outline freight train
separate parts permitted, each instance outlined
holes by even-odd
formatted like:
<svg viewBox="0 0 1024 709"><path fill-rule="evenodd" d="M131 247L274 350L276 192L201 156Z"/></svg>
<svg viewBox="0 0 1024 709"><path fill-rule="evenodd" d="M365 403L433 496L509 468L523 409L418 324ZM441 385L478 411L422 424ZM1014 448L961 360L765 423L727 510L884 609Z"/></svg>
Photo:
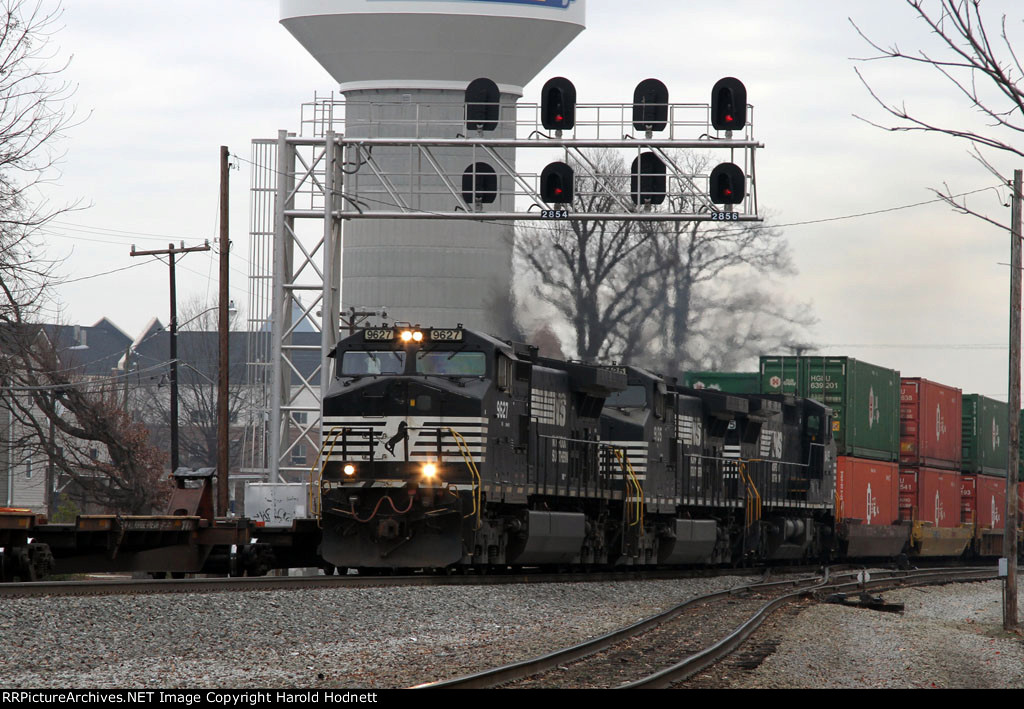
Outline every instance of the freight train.
<svg viewBox="0 0 1024 709"><path fill-rule="evenodd" d="M409 569L472 569L681 566L926 556L1000 555L1002 544L1006 457L1004 404L844 357L762 357L758 373L692 375L684 383L638 367L598 365L541 357L536 348L465 328L369 327L341 340L331 354L335 370L323 406L320 454L312 469L307 514L275 529L246 518L214 519L210 474L180 475L167 515L146 517L86 516L66 525L51 524L25 510L0 510L0 580L37 578L51 572L117 571L259 575L275 568L317 567L376 573Z"/></svg>
<svg viewBox="0 0 1024 709"><path fill-rule="evenodd" d="M916 515L902 518L896 505L911 473L899 471L901 385L898 373L844 358L762 358L757 391L727 392L681 386L672 378L632 366L605 366L544 358L528 345L504 341L462 328L385 327L368 329L341 340L334 351L335 376L323 408L323 458L314 487L319 491L323 559L333 566L366 569L537 566L657 566L685 564L732 564L750 561L891 557L906 553L957 556L972 548L976 526L958 525L954 531ZM924 495L932 495L937 473L919 466L911 472Z"/></svg>

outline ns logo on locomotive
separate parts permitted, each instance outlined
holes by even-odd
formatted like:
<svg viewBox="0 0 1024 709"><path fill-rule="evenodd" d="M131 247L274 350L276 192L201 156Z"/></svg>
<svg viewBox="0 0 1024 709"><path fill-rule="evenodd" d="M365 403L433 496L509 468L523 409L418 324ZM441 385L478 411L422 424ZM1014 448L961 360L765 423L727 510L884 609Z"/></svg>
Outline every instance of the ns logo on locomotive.
<svg viewBox="0 0 1024 709"><path fill-rule="evenodd" d="M507 566L631 566L727 563L746 558L814 558L830 552L835 468L829 409L820 403L790 395L738 395L679 387L674 379L632 366L608 367L541 357L536 348L459 327L441 329L396 326L367 329L342 339L333 351L334 376L323 402L321 462L316 469L323 560L337 567L377 569Z"/></svg>

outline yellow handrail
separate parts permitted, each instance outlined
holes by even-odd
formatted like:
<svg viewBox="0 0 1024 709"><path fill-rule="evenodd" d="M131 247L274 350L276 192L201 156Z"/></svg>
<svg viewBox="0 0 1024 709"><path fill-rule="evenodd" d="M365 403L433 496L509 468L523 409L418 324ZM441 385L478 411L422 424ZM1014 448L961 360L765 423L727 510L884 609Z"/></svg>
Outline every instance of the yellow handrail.
<svg viewBox="0 0 1024 709"><path fill-rule="evenodd" d="M323 474L335 447L340 434L344 433L348 426L335 426L328 430L325 442L320 448L310 471L310 486L307 498L311 511L315 510L315 516L319 523L321 522ZM313 492L314 487L313 476L322 457L324 462L319 471L316 482L317 495L314 499ZM327 451L327 443L330 443L330 447ZM326 449L327 455L323 456Z"/></svg>
<svg viewBox="0 0 1024 709"><path fill-rule="evenodd" d="M323 476L327 465L337 443L339 436L351 426L336 426L329 429L324 443L319 450L318 455L310 470L310 488L307 498L311 510L315 510L316 518L321 522ZM482 526L482 479L465 438L454 429L449 427L448 430L454 439L473 477L473 493L471 497L473 504L473 510L465 517L477 516L477 530ZM316 489L319 494L315 498L313 494L314 482L314 475L320 466L316 481ZM323 465L319 464L322 457Z"/></svg>
<svg viewBox="0 0 1024 709"><path fill-rule="evenodd" d="M472 454L463 436L454 429L449 426L448 431L456 441L460 451L473 477L473 491L471 496L473 504L473 508L469 515L465 515L464 518L476 515L476 525L475 529L480 529L482 525L482 479L473 459Z"/></svg>
<svg viewBox="0 0 1024 709"><path fill-rule="evenodd" d="M762 501L759 493L752 479L747 472L746 466L747 462L756 462L756 460L741 460L739 463L739 469L740 475L743 480L747 494L748 503L754 503L745 505L745 517L748 528L761 518L762 506Z"/></svg>
<svg viewBox="0 0 1024 709"><path fill-rule="evenodd" d="M633 522L628 526L635 526L643 523L643 488L622 449L616 448L612 448L613 452L618 459L622 468L626 478L632 485L637 494L637 512ZM628 492L627 494L626 506L628 510Z"/></svg>

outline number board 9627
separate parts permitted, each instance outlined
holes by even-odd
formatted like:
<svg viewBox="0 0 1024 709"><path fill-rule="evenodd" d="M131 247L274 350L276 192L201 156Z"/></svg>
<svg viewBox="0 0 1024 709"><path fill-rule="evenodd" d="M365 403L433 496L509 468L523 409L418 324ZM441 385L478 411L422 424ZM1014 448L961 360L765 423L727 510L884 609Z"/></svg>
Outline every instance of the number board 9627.
<svg viewBox="0 0 1024 709"><path fill-rule="evenodd" d="M394 330L390 328L369 328L364 331L364 341L392 341L395 337Z"/></svg>
<svg viewBox="0 0 1024 709"><path fill-rule="evenodd" d="M459 329L432 329L430 332L430 339L434 341L453 342L458 342L463 340L463 331Z"/></svg>

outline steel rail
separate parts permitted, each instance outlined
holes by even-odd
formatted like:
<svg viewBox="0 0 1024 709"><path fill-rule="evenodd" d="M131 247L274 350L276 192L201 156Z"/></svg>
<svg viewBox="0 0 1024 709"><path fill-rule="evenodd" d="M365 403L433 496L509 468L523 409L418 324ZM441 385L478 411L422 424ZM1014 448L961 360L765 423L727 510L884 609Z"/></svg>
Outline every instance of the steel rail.
<svg viewBox="0 0 1024 709"><path fill-rule="evenodd" d="M367 575L325 576L278 576L169 579L134 579L115 577L93 580L15 582L0 583L0 598L45 596L225 592L279 590L306 590L326 588L351 588L397 586L432 586L493 585L668 580L722 576L740 576L746 573L762 573L758 570L722 569L710 573L705 570L699 572L674 570L593 572L579 573L527 573L523 572L490 574L377 576Z"/></svg>
<svg viewBox="0 0 1024 709"><path fill-rule="evenodd" d="M886 586L924 585L944 582L951 576L968 576L965 580L986 580L995 576L995 570L986 567L968 569L878 570L870 572L875 576L868 581L829 582L834 578L846 578L864 573L862 568L845 570L837 574L835 569L828 570L820 577L758 582L693 598L655 615L588 641L544 655L452 679L417 684L412 689L469 689L490 688L513 682L598 653L624 640L641 634L680 615L685 610L699 603L716 600L748 591L803 584L797 591L783 595L762 607L754 617L722 641L668 669L621 688L667 686L682 679L672 678L660 685L662 676L672 677L672 671L693 662L691 675L729 654L757 629L772 611L797 597L829 590L880 588ZM745 631L745 627L757 619L754 625ZM697 666L698 661L705 660L704 664Z"/></svg>
<svg viewBox="0 0 1024 709"><path fill-rule="evenodd" d="M466 676L416 685L411 689L472 689L493 687L527 677L597 653L623 640L640 634L672 619L696 604L736 595L743 592L789 585L809 584L813 588L828 580L828 571L821 577L759 582L691 598L667 610L627 626L568 648L564 648L542 656L502 666Z"/></svg>
<svg viewBox="0 0 1024 709"><path fill-rule="evenodd" d="M806 589L782 596L764 605L748 620L722 640L672 666L636 681L620 685L617 689L663 689L686 679L716 663L736 650L758 629L772 612L805 594ZM815 590L819 593L826 590L837 591L845 588L883 590L896 587L938 584L954 581L963 582L996 578L996 570L989 568L973 568L958 570L930 570L908 571L901 576L838 584L823 584Z"/></svg>

